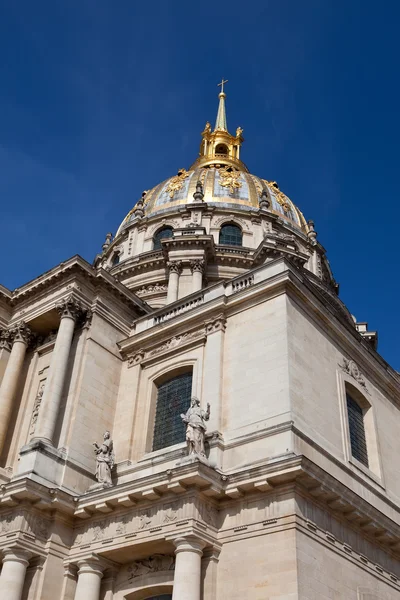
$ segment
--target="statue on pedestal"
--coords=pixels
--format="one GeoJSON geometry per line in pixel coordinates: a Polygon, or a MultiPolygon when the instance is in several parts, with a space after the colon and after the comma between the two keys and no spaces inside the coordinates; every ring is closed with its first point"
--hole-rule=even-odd
{"type": "Polygon", "coordinates": [[[188,448],[188,452],[189,456],[193,455],[206,460],[205,447],[205,436],[206,428],[205,421],[208,421],[210,416],[210,403],[207,404],[207,409],[205,412],[200,406],[200,401],[196,397],[192,397],[190,406],[186,414],[181,414],[181,418],[186,425],[186,440],[188,448]]]}
{"type": "Polygon", "coordinates": [[[113,450],[113,442],[110,436],[110,431],[105,431],[102,444],[99,446],[96,442],[94,443],[96,456],[96,480],[104,487],[112,487],[111,471],[115,463],[115,458],[113,450]]]}

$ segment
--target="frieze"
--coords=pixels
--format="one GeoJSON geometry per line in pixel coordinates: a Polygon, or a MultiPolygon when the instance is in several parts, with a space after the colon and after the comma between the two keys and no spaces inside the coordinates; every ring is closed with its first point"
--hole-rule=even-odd
{"type": "Polygon", "coordinates": [[[356,363],[351,359],[346,359],[344,356],[342,364],[339,363],[339,365],[343,371],[349,375],[361,386],[369,393],[365,380],[360,371],[356,363]]]}
{"type": "Polygon", "coordinates": [[[138,577],[161,571],[173,571],[175,567],[175,557],[170,555],[157,554],[145,559],[136,561],[129,565],[127,569],[128,573],[128,580],[131,582],[138,577]]]}

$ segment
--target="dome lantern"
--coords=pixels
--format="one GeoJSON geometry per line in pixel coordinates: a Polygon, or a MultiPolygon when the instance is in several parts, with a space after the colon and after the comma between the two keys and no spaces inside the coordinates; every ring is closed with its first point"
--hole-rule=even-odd
{"type": "Polygon", "coordinates": [[[227,127],[226,109],[225,104],[226,95],[224,91],[224,85],[228,81],[223,79],[219,85],[221,88],[219,95],[219,104],[214,131],[212,131],[210,122],[207,121],[206,125],[202,133],[202,138],[199,156],[190,169],[200,166],[222,165],[242,171],[248,172],[247,167],[240,161],[240,149],[244,139],[242,135],[243,129],[238,127],[234,136],[230,134],[227,127]]]}

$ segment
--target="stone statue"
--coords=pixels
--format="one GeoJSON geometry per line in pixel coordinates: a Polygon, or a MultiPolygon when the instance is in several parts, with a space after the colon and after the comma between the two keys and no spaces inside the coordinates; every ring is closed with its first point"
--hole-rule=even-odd
{"type": "Polygon", "coordinates": [[[181,414],[181,418],[186,425],[186,440],[188,448],[188,454],[197,456],[206,460],[205,447],[205,436],[206,428],[205,421],[209,420],[210,414],[210,404],[207,404],[207,409],[205,412],[200,406],[200,401],[196,397],[192,397],[190,406],[186,414],[181,414]]]}
{"type": "Polygon", "coordinates": [[[110,437],[110,431],[105,431],[103,438],[103,443],[99,446],[96,442],[94,443],[96,456],[96,478],[103,487],[112,487],[111,471],[115,463],[115,459],[113,449],[113,442],[110,437]]]}

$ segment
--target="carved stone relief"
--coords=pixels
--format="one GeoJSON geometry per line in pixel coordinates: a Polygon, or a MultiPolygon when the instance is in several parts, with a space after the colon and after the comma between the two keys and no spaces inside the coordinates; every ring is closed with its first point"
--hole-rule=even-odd
{"type": "Polygon", "coordinates": [[[30,426],[29,431],[29,435],[31,436],[35,433],[36,425],[38,418],[41,403],[45,385],[46,378],[40,381],[38,387],[37,393],[34,402],[32,413],[30,426]]]}
{"type": "Polygon", "coordinates": [[[128,368],[132,367],[138,364],[143,360],[157,355],[191,341],[202,337],[203,333],[200,329],[195,331],[186,333],[180,335],[174,336],[161,344],[149,350],[140,349],[128,358],[128,368]]]}
{"type": "Polygon", "coordinates": [[[135,578],[159,571],[173,571],[175,567],[175,556],[157,554],[145,559],[133,562],[128,568],[129,581],[131,582],[135,578]]]}
{"type": "Polygon", "coordinates": [[[343,359],[343,363],[339,365],[344,372],[345,372],[355,379],[359,385],[360,385],[368,392],[365,380],[360,371],[356,363],[353,360],[344,358],[343,359]]]}

